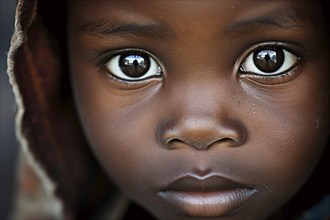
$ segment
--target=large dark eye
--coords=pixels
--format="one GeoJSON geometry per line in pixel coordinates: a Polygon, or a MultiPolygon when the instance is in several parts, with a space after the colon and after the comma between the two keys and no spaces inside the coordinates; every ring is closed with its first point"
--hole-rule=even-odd
{"type": "Polygon", "coordinates": [[[240,68],[241,72],[254,74],[259,75],[271,76],[276,75],[287,72],[295,66],[299,59],[296,55],[282,48],[278,47],[263,47],[258,49],[251,52],[243,62],[240,68]]]}
{"type": "Polygon", "coordinates": [[[119,64],[121,71],[125,74],[130,77],[137,78],[143,76],[149,70],[150,66],[150,58],[147,56],[141,53],[129,52],[122,54],[119,59],[119,64]]]}
{"type": "Polygon", "coordinates": [[[120,79],[130,81],[139,81],[155,76],[160,76],[162,72],[161,68],[153,58],[148,54],[144,52],[140,51],[126,51],[122,53],[115,56],[109,60],[106,64],[106,66],[112,75],[120,79]]]}
{"type": "Polygon", "coordinates": [[[283,50],[278,48],[273,48],[275,49],[261,49],[253,53],[253,60],[257,68],[262,71],[266,73],[271,73],[276,71],[283,65],[284,61],[284,54],[283,50]]]}

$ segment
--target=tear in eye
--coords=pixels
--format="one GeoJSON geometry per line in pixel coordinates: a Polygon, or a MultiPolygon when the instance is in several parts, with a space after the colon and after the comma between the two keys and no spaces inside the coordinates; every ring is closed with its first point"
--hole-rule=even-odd
{"type": "Polygon", "coordinates": [[[141,81],[152,77],[159,76],[163,73],[159,64],[148,54],[144,52],[140,51],[126,51],[122,53],[115,56],[108,61],[105,65],[108,69],[111,74],[116,77],[122,80],[131,81],[141,81]]]}
{"type": "Polygon", "coordinates": [[[278,47],[264,47],[256,50],[249,54],[242,64],[240,68],[241,72],[259,75],[268,76],[272,76],[284,73],[292,69],[297,63],[299,59],[296,55],[282,48],[278,47]]]}

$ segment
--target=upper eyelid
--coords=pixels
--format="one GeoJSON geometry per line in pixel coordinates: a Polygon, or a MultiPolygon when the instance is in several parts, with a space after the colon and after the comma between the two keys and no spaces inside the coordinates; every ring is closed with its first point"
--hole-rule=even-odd
{"type": "Polygon", "coordinates": [[[251,52],[252,52],[263,47],[277,47],[285,49],[299,57],[300,55],[301,57],[301,53],[305,52],[307,49],[295,43],[290,42],[278,41],[268,41],[264,42],[261,42],[253,44],[246,48],[242,54],[242,55],[244,54],[246,58],[251,52]]]}
{"type": "Polygon", "coordinates": [[[152,58],[158,63],[163,70],[164,68],[164,66],[160,59],[161,58],[159,58],[151,52],[148,52],[150,51],[139,48],[124,48],[120,49],[116,49],[99,54],[96,58],[98,66],[103,66],[112,58],[125,52],[131,51],[135,52],[133,51],[144,53],[151,57],[152,58]]]}
{"type": "Polygon", "coordinates": [[[261,42],[255,43],[245,48],[239,57],[236,61],[235,65],[235,69],[240,69],[240,67],[243,61],[253,52],[263,47],[279,47],[287,50],[296,56],[300,59],[304,59],[304,54],[308,54],[308,49],[302,46],[295,43],[290,42],[278,41],[263,41],[265,42],[261,42]]]}

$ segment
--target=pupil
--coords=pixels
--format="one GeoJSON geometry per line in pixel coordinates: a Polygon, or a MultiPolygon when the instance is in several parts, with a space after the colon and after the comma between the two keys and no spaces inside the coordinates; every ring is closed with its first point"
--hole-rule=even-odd
{"type": "Polygon", "coordinates": [[[268,49],[261,49],[255,52],[253,58],[254,63],[258,69],[262,71],[267,73],[271,73],[277,71],[283,65],[284,61],[284,53],[282,49],[276,48],[270,48],[268,49]]]}
{"type": "Polygon", "coordinates": [[[119,65],[122,72],[128,76],[133,78],[137,78],[142,76],[147,73],[150,67],[150,60],[148,56],[142,53],[134,52],[128,52],[121,55],[119,61],[119,65]]]}
{"type": "Polygon", "coordinates": [[[270,61],[270,56],[267,54],[265,58],[267,60],[265,61],[270,61]]]}

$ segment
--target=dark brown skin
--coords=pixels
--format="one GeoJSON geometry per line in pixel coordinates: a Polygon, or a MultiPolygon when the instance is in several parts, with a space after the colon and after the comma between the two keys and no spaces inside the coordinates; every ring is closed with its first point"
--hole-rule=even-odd
{"type": "MultiPolygon", "coordinates": [[[[216,219],[265,219],[277,212],[302,186],[311,174],[325,147],[329,133],[329,88],[328,45],[321,16],[321,7],[313,1],[306,2],[284,1],[148,1],[70,1],[69,6],[68,36],[70,64],[76,103],[82,125],[92,148],[109,175],[128,197],[135,201],[159,219],[202,219],[208,217],[216,219]],[[219,183],[221,187],[236,183],[253,191],[253,195],[237,205],[225,203],[219,206],[177,204],[169,202],[160,195],[165,190],[172,190],[168,185],[179,177],[194,177],[195,185],[188,189],[191,194],[203,197],[205,202],[211,201],[205,191],[221,191],[222,189],[208,189],[219,183]],[[162,70],[144,79],[135,77],[135,81],[126,80],[110,66],[109,61],[123,53],[123,49],[128,49],[138,55],[150,56],[162,70]],[[284,49],[283,68],[278,72],[270,66],[267,74],[260,74],[250,68],[253,62],[247,63],[249,55],[257,51],[265,52],[265,50],[275,52],[279,60],[284,49]]],[[[268,56],[261,60],[261,64],[269,64],[268,56]]],[[[180,189],[192,183],[187,180],[180,189]]],[[[129,67],[131,73],[136,74],[136,70],[129,67]]]]}

